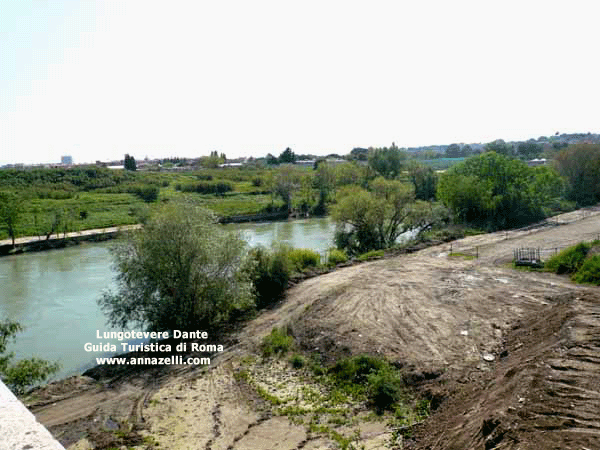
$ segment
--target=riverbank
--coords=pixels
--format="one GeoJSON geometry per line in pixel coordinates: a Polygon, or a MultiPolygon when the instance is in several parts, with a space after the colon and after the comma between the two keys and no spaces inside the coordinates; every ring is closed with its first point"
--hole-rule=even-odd
{"type": "Polygon", "coordinates": [[[121,233],[141,228],[141,224],[136,224],[89,230],[52,235],[48,237],[34,236],[23,237],[15,239],[14,247],[11,239],[8,239],[0,241],[0,256],[48,250],[58,248],[63,248],[72,245],[76,245],[82,242],[98,242],[113,239],[121,233]]]}
{"type": "Polygon", "coordinates": [[[569,448],[572,441],[580,448],[598,448],[598,425],[592,418],[598,416],[597,384],[600,368],[588,355],[592,337],[598,334],[597,311],[600,304],[597,288],[574,285],[566,278],[547,273],[515,271],[505,266],[514,248],[545,246],[558,247],[588,238],[599,230],[600,215],[596,213],[579,220],[563,215],[557,225],[479,235],[453,242],[453,249],[467,255],[479,246],[479,260],[451,256],[449,243],[413,253],[352,266],[299,282],[287,291],[284,300],[232,332],[229,338],[213,336],[227,348],[206,367],[158,366],[98,381],[80,377],[42,388],[32,403],[36,415],[64,445],[87,441],[90,448],[128,447],[143,449],[149,442],[164,448],[228,448],[242,449],[274,447],[285,448],[333,448],[341,435],[359,448],[405,447],[411,442],[413,448],[491,448],[498,443],[522,442],[522,448],[569,448]],[[404,371],[404,377],[414,396],[428,400],[431,416],[414,427],[406,425],[402,411],[372,419],[363,403],[326,409],[327,391],[308,379],[307,369],[291,367],[284,359],[262,360],[259,349],[263,338],[275,327],[291,330],[297,351],[308,361],[318,358],[326,366],[341,355],[367,353],[384,355],[404,371]],[[569,388],[575,378],[587,391],[569,388]]]}

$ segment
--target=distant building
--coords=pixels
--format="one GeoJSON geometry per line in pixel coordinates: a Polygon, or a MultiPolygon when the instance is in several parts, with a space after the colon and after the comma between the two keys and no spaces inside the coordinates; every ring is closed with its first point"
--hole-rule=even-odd
{"type": "Polygon", "coordinates": [[[68,155],[64,155],[66,156],[61,156],[61,164],[64,165],[71,165],[73,164],[73,160],[72,156],[68,155]]]}
{"type": "Polygon", "coordinates": [[[528,166],[533,167],[542,165],[546,165],[547,161],[545,158],[540,158],[542,159],[535,159],[527,161],[528,166]]]}

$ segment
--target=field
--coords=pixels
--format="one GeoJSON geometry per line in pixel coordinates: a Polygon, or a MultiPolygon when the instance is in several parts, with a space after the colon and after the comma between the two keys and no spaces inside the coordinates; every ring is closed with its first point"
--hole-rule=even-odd
{"type": "Polygon", "coordinates": [[[466,449],[565,449],[600,448],[600,365],[598,339],[600,332],[600,294],[597,288],[574,285],[568,278],[541,272],[515,270],[509,267],[514,247],[563,247],[582,240],[589,240],[600,231],[600,213],[590,210],[584,219],[582,212],[573,212],[554,219],[557,224],[469,237],[452,243],[453,252],[469,255],[478,247],[479,258],[449,257],[450,244],[432,247],[416,253],[355,265],[304,281],[289,290],[283,302],[264,312],[228,337],[213,337],[228,349],[213,360],[211,368],[167,367],[130,372],[97,381],[80,377],[47,386],[37,392],[32,406],[36,416],[67,446],[88,433],[88,440],[99,449],[121,444],[139,448],[165,448],[244,449],[273,448],[290,449],[363,448],[466,449]],[[298,352],[318,358],[324,366],[345,355],[364,353],[383,355],[400,367],[412,391],[411,399],[426,399],[432,414],[418,417],[407,411],[404,423],[395,415],[372,416],[361,402],[346,398],[329,407],[332,395],[303,369],[294,369],[283,359],[264,359],[259,352],[260,342],[275,327],[290,328],[298,352]]]}

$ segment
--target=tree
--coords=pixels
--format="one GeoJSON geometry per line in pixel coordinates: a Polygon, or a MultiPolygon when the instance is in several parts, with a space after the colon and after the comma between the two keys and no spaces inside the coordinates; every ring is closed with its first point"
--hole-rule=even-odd
{"type": "Polygon", "coordinates": [[[274,180],[274,192],[281,197],[284,202],[285,207],[289,213],[292,209],[292,193],[301,186],[301,179],[299,173],[291,166],[284,166],[279,168],[274,180]]]}
{"type": "Polygon", "coordinates": [[[371,149],[368,156],[368,164],[379,174],[388,179],[394,179],[399,175],[403,168],[404,163],[407,158],[406,152],[400,150],[394,145],[389,148],[383,148],[371,149]]]}
{"type": "Polygon", "coordinates": [[[437,190],[437,197],[455,213],[455,217],[460,221],[496,229],[515,227],[541,219],[544,215],[544,207],[549,203],[545,193],[553,190],[545,184],[556,182],[557,174],[550,174],[546,177],[536,177],[537,172],[521,161],[505,157],[494,152],[489,152],[478,156],[474,156],[454,166],[441,176],[437,190]]]}
{"type": "Polygon", "coordinates": [[[292,150],[288,147],[281,153],[278,159],[279,163],[295,163],[296,161],[296,156],[292,150]]]}
{"type": "Polygon", "coordinates": [[[537,158],[541,155],[543,151],[543,147],[535,142],[527,141],[529,142],[520,142],[517,146],[517,153],[518,157],[525,160],[529,160],[537,158]]]}
{"type": "Polygon", "coordinates": [[[484,150],[486,152],[495,152],[504,156],[512,156],[514,153],[514,149],[512,145],[508,144],[502,139],[499,139],[486,144],[485,143],[484,150]]]}
{"type": "Polygon", "coordinates": [[[457,158],[462,156],[461,147],[457,144],[450,144],[446,149],[445,153],[446,157],[451,158],[457,158]]]}
{"type": "Polygon", "coordinates": [[[337,204],[332,208],[332,216],[337,223],[338,229],[336,238],[338,246],[346,249],[350,254],[361,253],[371,250],[387,248],[393,246],[400,234],[409,230],[426,226],[431,223],[431,209],[427,202],[415,202],[414,191],[412,185],[395,180],[387,180],[382,177],[378,177],[371,182],[370,191],[357,186],[348,186],[339,191],[337,204]]]}
{"type": "Polygon", "coordinates": [[[317,207],[315,209],[315,214],[325,214],[326,210],[326,203],[328,202],[330,194],[335,190],[336,176],[335,168],[328,164],[327,162],[323,161],[316,168],[314,179],[314,186],[318,191],[319,195],[317,207]]]}
{"type": "Polygon", "coordinates": [[[37,358],[25,359],[12,363],[14,356],[14,352],[7,352],[8,343],[15,340],[15,336],[22,328],[19,323],[8,320],[0,321],[0,378],[15,394],[19,395],[24,393],[26,389],[39,382],[44,381],[59,370],[59,365],[37,358]]]}
{"type": "Polygon", "coordinates": [[[15,240],[17,233],[17,228],[20,220],[22,201],[17,195],[7,192],[0,192],[0,220],[12,241],[13,248],[15,245],[15,240]]]}
{"type": "Polygon", "coordinates": [[[138,170],[137,169],[136,162],[133,156],[128,155],[130,154],[125,154],[124,161],[124,166],[125,170],[134,171],[138,170]]]}
{"type": "Polygon", "coordinates": [[[414,186],[416,199],[424,200],[427,201],[435,199],[437,181],[437,177],[432,168],[414,164],[409,169],[409,177],[414,186]]]}
{"type": "Polygon", "coordinates": [[[276,157],[270,153],[266,156],[266,161],[268,165],[275,165],[279,164],[277,157],[276,157]]]}
{"type": "Polygon", "coordinates": [[[226,231],[216,224],[214,215],[189,203],[168,204],[139,231],[134,234],[124,243],[116,247],[113,252],[119,273],[117,277],[118,289],[116,293],[112,292],[105,293],[99,301],[101,308],[107,313],[109,321],[113,326],[124,327],[129,323],[135,323],[151,331],[202,329],[212,328],[228,319],[234,310],[245,310],[253,306],[252,286],[244,240],[237,235],[226,231]]]}
{"type": "Polygon", "coordinates": [[[568,190],[567,194],[568,198],[575,201],[581,206],[594,204],[600,201],[600,145],[596,144],[590,144],[581,143],[572,145],[558,153],[555,159],[555,163],[558,171],[561,175],[565,176],[568,182],[568,190]]]}

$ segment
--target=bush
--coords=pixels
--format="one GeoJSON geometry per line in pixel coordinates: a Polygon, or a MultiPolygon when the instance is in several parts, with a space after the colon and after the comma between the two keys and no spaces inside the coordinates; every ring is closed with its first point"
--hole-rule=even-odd
{"type": "Polygon", "coordinates": [[[269,335],[265,336],[262,342],[261,349],[264,356],[268,357],[279,354],[284,355],[290,350],[293,345],[294,339],[285,330],[274,327],[269,335]]]}
{"type": "Polygon", "coordinates": [[[367,355],[359,355],[357,356],[343,359],[335,364],[330,370],[330,372],[338,383],[345,384],[343,383],[365,384],[370,374],[375,374],[389,365],[384,360],[367,355]]]}
{"type": "Polygon", "coordinates": [[[376,408],[378,412],[382,412],[386,409],[391,409],[392,405],[400,400],[404,393],[404,383],[399,372],[385,360],[367,355],[361,355],[341,360],[329,370],[335,384],[354,394],[359,393],[366,396],[376,408]]]}
{"type": "Polygon", "coordinates": [[[175,189],[184,192],[195,192],[201,194],[208,194],[223,195],[227,192],[233,191],[233,186],[231,183],[219,181],[220,182],[209,182],[187,183],[180,183],[176,184],[175,189]]]}
{"type": "Polygon", "coordinates": [[[330,249],[327,255],[327,264],[330,266],[335,266],[338,264],[347,262],[348,258],[345,251],[344,250],[334,249],[330,249]]]}
{"type": "Polygon", "coordinates": [[[152,185],[133,185],[128,188],[128,192],[136,195],[143,200],[148,203],[156,201],[158,197],[159,191],[159,187],[152,185]]]}
{"type": "Polygon", "coordinates": [[[591,247],[589,243],[582,242],[560,252],[549,259],[544,266],[546,270],[560,274],[573,274],[581,267],[591,247]]]}
{"type": "Polygon", "coordinates": [[[600,285],[600,255],[595,255],[590,258],[586,259],[577,272],[572,277],[573,281],[580,283],[589,283],[597,285],[600,285]]]}
{"type": "Polygon", "coordinates": [[[312,250],[308,249],[293,249],[288,252],[288,259],[292,267],[297,271],[302,271],[309,267],[315,267],[319,265],[320,259],[320,255],[316,252],[312,250]]]}
{"type": "Polygon", "coordinates": [[[39,382],[43,382],[50,376],[58,371],[59,367],[58,363],[53,363],[37,358],[33,358],[19,361],[13,364],[11,363],[14,353],[7,353],[6,350],[8,342],[14,339],[15,334],[23,329],[18,323],[9,321],[0,321],[0,377],[9,388],[17,395],[23,394],[28,388],[39,382]]]}
{"type": "Polygon", "coordinates": [[[297,354],[293,354],[289,361],[291,363],[292,367],[298,369],[304,367],[306,363],[305,358],[301,355],[297,354]]]}
{"type": "Polygon", "coordinates": [[[384,255],[384,250],[373,250],[359,255],[356,259],[359,261],[366,261],[374,259],[383,257],[384,255]]]}
{"type": "Polygon", "coordinates": [[[113,250],[117,271],[117,292],[105,292],[99,300],[100,307],[108,314],[108,322],[115,327],[125,328],[130,322],[151,331],[203,329],[212,329],[226,321],[232,316],[253,307],[254,301],[246,256],[246,242],[233,233],[228,232],[215,222],[214,214],[186,202],[170,202],[159,213],[146,223],[142,229],[130,234],[126,241],[118,243],[113,250]]]}
{"type": "Polygon", "coordinates": [[[380,413],[387,409],[391,409],[392,405],[398,402],[402,397],[404,392],[403,389],[404,385],[403,381],[397,372],[390,369],[384,369],[368,377],[368,392],[367,394],[369,399],[380,413]]]}
{"type": "Polygon", "coordinates": [[[254,286],[257,308],[262,308],[278,300],[286,289],[290,274],[290,267],[287,255],[287,250],[284,246],[269,251],[261,247],[253,248],[249,253],[255,263],[252,270],[251,276],[254,286]]]}

